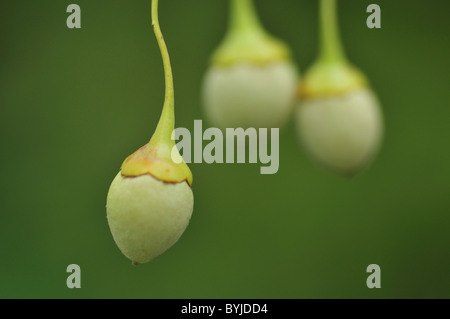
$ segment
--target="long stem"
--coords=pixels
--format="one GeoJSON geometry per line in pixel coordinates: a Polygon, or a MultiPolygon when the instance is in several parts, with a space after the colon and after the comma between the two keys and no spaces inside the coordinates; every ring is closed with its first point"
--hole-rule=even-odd
{"type": "Polygon", "coordinates": [[[341,40],[339,34],[338,20],[337,13],[337,0],[320,0],[320,14],[321,36],[321,48],[320,59],[325,62],[339,62],[345,60],[345,55],[342,47],[341,40]]]}
{"type": "Polygon", "coordinates": [[[163,62],[165,77],[165,99],[162,113],[155,132],[150,142],[171,141],[171,135],[175,125],[174,104],[174,90],[172,70],[168,50],[166,45],[160,28],[158,16],[158,0],[152,0],[152,23],[157,41],[160,49],[163,62]]]}
{"type": "Polygon", "coordinates": [[[230,15],[230,21],[231,31],[257,31],[262,29],[261,24],[257,15],[253,0],[231,0],[230,15]]]}

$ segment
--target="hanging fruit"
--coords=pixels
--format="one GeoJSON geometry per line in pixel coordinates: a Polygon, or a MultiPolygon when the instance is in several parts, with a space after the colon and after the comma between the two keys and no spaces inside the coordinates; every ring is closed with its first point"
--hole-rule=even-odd
{"type": "Polygon", "coordinates": [[[377,97],[370,87],[367,79],[361,72],[349,63],[344,54],[339,36],[337,17],[337,0],[320,0],[321,40],[321,53],[318,60],[306,73],[300,86],[300,101],[296,116],[299,137],[307,152],[320,163],[342,174],[353,174],[358,172],[369,164],[378,151],[383,136],[383,123],[382,114],[377,97]]]}
{"type": "Polygon", "coordinates": [[[262,128],[260,127],[280,127],[284,125],[289,117],[294,105],[296,85],[298,80],[298,74],[296,68],[290,58],[290,51],[285,44],[267,33],[262,26],[259,20],[252,0],[231,0],[230,7],[230,25],[224,40],[213,55],[211,65],[205,76],[203,84],[203,100],[204,110],[211,123],[221,128],[248,127],[262,128]]]}

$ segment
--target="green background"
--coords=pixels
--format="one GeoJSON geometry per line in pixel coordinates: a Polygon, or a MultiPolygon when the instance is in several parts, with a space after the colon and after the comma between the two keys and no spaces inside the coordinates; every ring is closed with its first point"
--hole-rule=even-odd
{"type": "MultiPolygon", "coordinates": [[[[386,125],[386,135],[380,154],[370,168],[352,179],[338,176],[311,162],[299,145],[293,122],[280,132],[280,169],[276,175],[259,175],[259,165],[193,164],[195,205],[190,225],[178,243],[152,262],[134,268],[114,244],[107,224],[105,206],[108,188],[125,157],[147,142],[154,130],[163,104],[164,90],[162,62],[150,22],[150,1],[90,1],[19,0],[1,2],[0,11],[0,298],[450,298],[450,250],[449,45],[448,0],[340,1],[340,18],[344,44],[350,59],[366,73],[382,102],[386,125]],[[366,6],[376,2],[382,7],[382,29],[371,30],[366,27],[366,6]],[[69,30],[66,25],[67,5],[76,2],[82,8],[82,29],[69,30]],[[374,262],[382,267],[381,289],[368,289],[366,267],[374,262]],[[68,289],[66,267],[73,262],[81,267],[81,289],[68,289]]],[[[201,82],[210,54],[224,36],[227,20],[227,0],[161,0],[160,21],[169,49],[174,71],[177,126],[192,129],[194,119],[203,119],[200,95],[201,82]]],[[[264,25],[273,34],[288,42],[301,72],[311,65],[317,54],[317,0],[257,0],[257,7],[264,25]]]]}

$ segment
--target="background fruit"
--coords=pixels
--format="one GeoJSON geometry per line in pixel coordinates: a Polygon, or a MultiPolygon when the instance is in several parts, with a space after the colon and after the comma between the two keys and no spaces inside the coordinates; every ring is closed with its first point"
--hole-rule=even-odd
{"type": "Polygon", "coordinates": [[[222,128],[251,127],[283,127],[291,113],[294,100],[298,76],[294,66],[288,62],[281,61],[271,63],[263,66],[246,63],[241,63],[227,67],[214,67],[208,70],[204,80],[203,95],[203,105],[205,105],[205,114],[212,124],[222,128]]]}
{"type": "Polygon", "coordinates": [[[382,116],[378,100],[374,94],[368,89],[363,88],[350,91],[341,95],[306,99],[300,102],[297,113],[298,128],[299,138],[313,157],[323,164],[343,174],[353,174],[366,166],[378,151],[383,133],[382,116]]]}

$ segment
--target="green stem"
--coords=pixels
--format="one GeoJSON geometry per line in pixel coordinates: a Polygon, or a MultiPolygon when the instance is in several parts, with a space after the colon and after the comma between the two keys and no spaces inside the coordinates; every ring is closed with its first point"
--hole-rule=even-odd
{"type": "Polygon", "coordinates": [[[331,63],[341,62],[345,60],[345,55],[342,47],[341,40],[339,34],[338,20],[337,13],[337,0],[320,0],[320,14],[321,36],[321,47],[320,60],[324,62],[331,63]]]}
{"type": "Polygon", "coordinates": [[[262,27],[256,12],[255,6],[253,0],[231,0],[230,13],[230,32],[261,31],[262,27]]]}
{"type": "Polygon", "coordinates": [[[172,70],[168,50],[166,45],[160,28],[158,16],[158,0],[152,0],[152,23],[157,41],[160,49],[164,67],[165,79],[165,99],[162,113],[155,132],[150,142],[155,143],[163,142],[166,143],[174,143],[171,139],[172,132],[174,129],[175,122],[174,107],[174,90],[172,70]]]}

